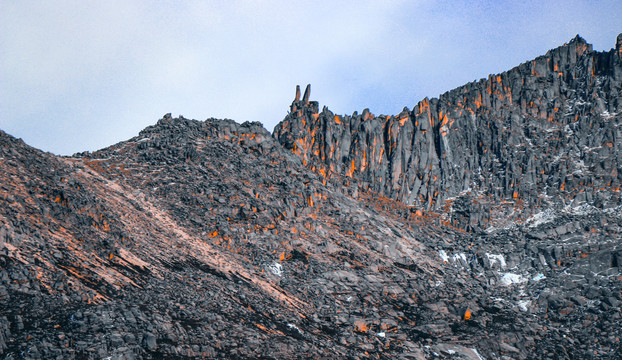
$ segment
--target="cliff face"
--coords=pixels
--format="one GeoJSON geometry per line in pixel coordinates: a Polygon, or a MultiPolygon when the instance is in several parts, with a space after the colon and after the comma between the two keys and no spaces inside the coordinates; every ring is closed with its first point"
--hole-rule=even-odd
{"type": "Polygon", "coordinates": [[[457,214],[467,205],[472,218],[452,217],[454,222],[467,227],[485,226],[490,216],[490,210],[503,201],[512,201],[515,207],[529,206],[532,211],[544,205],[563,206],[573,201],[589,203],[607,207],[620,202],[619,188],[622,176],[619,172],[621,148],[619,123],[622,117],[622,35],[618,37],[615,48],[608,52],[596,52],[578,35],[568,43],[506,72],[470,83],[445,93],[438,98],[421,100],[411,111],[407,108],[393,116],[376,116],[367,109],[351,116],[335,115],[325,107],[320,113],[317,102],[309,101],[309,86],[302,100],[297,96],[288,115],[275,129],[274,134],[285,148],[299,155],[328,178],[337,174],[350,178],[361,186],[416,207],[435,211],[453,209],[457,214]]]}

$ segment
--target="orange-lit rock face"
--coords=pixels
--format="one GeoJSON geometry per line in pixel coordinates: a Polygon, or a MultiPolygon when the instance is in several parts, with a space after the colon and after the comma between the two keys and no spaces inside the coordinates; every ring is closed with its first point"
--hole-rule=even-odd
{"type": "Polygon", "coordinates": [[[467,308],[467,309],[464,314],[463,318],[465,319],[463,320],[467,320],[471,319],[471,313],[470,309],[467,308]]]}
{"type": "Polygon", "coordinates": [[[358,332],[364,333],[368,331],[369,329],[369,325],[363,321],[359,320],[356,320],[354,323],[355,331],[358,332]]]}
{"type": "MultiPolygon", "coordinates": [[[[618,85],[622,80],[620,61],[607,60],[615,54],[593,52],[591,46],[578,36],[570,42],[511,70],[463,86],[432,99],[422,99],[411,112],[407,109],[396,116],[374,116],[367,110],[351,116],[334,115],[325,107],[320,113],[316,102],[310,102],[308,107],[296,100],[292,106],[304,111],[290,114],[275,130],[275,137],[286,147],[299,140],[311,145],[301,154],[306,164],[320,163],[334,169],[333,173],[353,178],[377,192],[411,205],[437,211],[443,208],[446,199],[455,197],[465,190],[471,189],[488,193],[488,199],[481,199],[483,209],[504,201],[535,201],[534,211],[544,189],[549,196],[576,197],[585,181],[573,179],[574,186],[568,186],[567,173],[596,179],[595,190],[598,183],[613,189],[620,186],[620,178],[599,171],[579,169],[568,151],[567,144],[578,141],[603,150],[601,155],[613,162],[608,167],[617,168],[614,148],[607,145],[616,125],[606,117],[616,111],[597,89],[597,84],[592,78],[600,76],[599,84],[609,81],[618,85]],[[576,128],[587,129],[581,140],[569,132],[576,128]],[[585,97],[573,89],[589,88],[585,97]],[[539,154],[538,160],[529,154],[539,154]]],[[[483,214],[476,222],[483,227],[491,214],[483,214]]]]}

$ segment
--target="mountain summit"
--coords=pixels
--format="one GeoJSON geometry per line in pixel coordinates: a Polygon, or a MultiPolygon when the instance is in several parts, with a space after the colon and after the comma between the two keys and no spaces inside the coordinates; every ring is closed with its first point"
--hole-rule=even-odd
{"type": "Polygon", "coordinates": [[[4,358],[151,359],[213,358],[486,359],[578,358],[615,359],[622,355],[622,208],[621,204],[622,34],[613,50],[598,53],[580,37],[503,73],[461,86],[433,99],[425,99],[395,115],[374,115],[367,109],[351,115],[337,115],[311,99],[311,87],[297,88],[288,114],[271,135],[261,124],[213,119],[198,121],[167,115],[135,137],[96,152],[60,157],[36,150],[0,130],[0,353],[4,358]]]}

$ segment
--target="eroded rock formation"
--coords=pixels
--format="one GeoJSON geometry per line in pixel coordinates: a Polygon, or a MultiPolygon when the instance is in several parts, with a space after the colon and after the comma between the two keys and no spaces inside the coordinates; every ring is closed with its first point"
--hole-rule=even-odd
{"type": "Polygon", "coordinates": [[[389,116],[376,116],[367,109],[349,116],[335,115],[325,107],[318,112],[318,103],[294,100],[289,114],[275,129],[275,135],[283,146],[314,165],[329,178],[334,174],[350,177],[361,186],[422,209],[441,211],[451,207],[457,197],[466,196],[484,211],[471,213],[477,218],[466,220],[472,226],[484,227],[490,218],[490,209],[502,201],[521,201],[520,205],[536,210],[544,206],[563,206],[575,201],[610,207],[620,203],[620,165],[622,141],[619,127],[622,110],[622,61],[619,36],[615,48],[607,52],[597,52],[578,35],[568,43],[506,72],[473,82],[444,93],[438,98],[421,100],[412,110],[405,108],[400,114],[389,116]]]}

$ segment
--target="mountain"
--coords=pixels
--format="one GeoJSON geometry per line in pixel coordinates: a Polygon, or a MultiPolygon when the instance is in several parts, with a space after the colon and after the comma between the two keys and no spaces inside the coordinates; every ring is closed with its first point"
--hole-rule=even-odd
{"type": "Polygon", "coordinates": [[[427,99],[395,116],[373,115],[368,110],[348,116],[336,115],[310,99],[310,85],[301,97],[299,87],[288,114],[271,135],[261,124],[212,119],[200,121],[167,115],[135,137],[99,151],[62,157],[36,150],[0,130],[0,355],[8,359],[29,358],[124,359],[147,358],[257,358],[448,359],[622,358],[622,222],[619,125],[622,118],[622,33],[610,52],[597,52],[580,37],[510,71],[457,88],[434,99],[427,99]]]}
{"type": "Polygon", "coordinates": [[[496,206],[501,202],[520,202],[531,211],[521,212],[527,216],[540,209],[588,202],[603,207],[617,206],[620,202],[619,191],[622,175],[616,171],[620,168],[621,145],[617,119],[622,110],[621,86],[622,82],[621,51],[622,38],[618,38],[615,50],[596,53],[579,35],[568,43],[506,72],[473,82],[445,93],[437,99],[423,99],[411,110],[405,108],[400,114],[392,116],[374,116],[368,109],[350,116],[335,115],[325,107],[319,112],[317,103],[297,97],[288,116],[275,128],[275,135],[284,147],[313,163],[330,177],[335,173],[350,178],[358,185],[410,205],[434,211],[461,209],[463,202],[472,203],[470,217],[454,216],[451,222],[466,229],[482,229],[499,220],[491,218],[491,214],[506,212],[496,206]]]}

